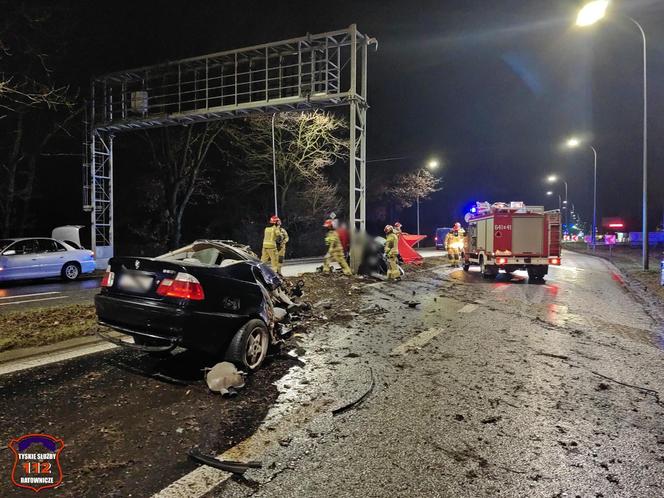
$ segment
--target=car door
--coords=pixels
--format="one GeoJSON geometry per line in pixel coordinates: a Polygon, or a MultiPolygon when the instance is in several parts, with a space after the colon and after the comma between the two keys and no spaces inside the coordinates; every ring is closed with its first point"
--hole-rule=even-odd
{"type": "Polygon", "coordinates": [[[37,257],[40,267],[39,271],[40,275],[44,277],[59,276],[63,265],[65,262],[65,257],[66,249],[62,245],[51,239],[37,239],[38,248],[37,257]]]}
{"type": "Polygon", "coordinates": [[[2,255],[6,257],[7,267],[2,271],[6,272],[6,277],[13,280],[35,278],[40,276],[40,264],[37,257],[37,241],[34,239],[25,239],[17,241],[6,249],[2,255]]]}

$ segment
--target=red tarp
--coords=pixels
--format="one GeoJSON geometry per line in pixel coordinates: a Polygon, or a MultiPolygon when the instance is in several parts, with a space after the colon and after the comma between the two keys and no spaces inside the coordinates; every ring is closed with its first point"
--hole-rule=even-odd
{"type": "Polygon", "coordinates": [[[405,264],[406,263],[414,263],[419,262],[424,258],[412,248],[416,243],[426,238],[426,235],[415,235],[403,233],[399,238],[399,253],[405,264]]]}

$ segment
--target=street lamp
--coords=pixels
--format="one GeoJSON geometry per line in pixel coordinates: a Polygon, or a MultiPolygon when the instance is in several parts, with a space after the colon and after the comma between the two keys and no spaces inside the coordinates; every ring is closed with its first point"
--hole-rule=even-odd
{"type": "MultiPolygon", "coordinates": [[[[589,145],[589,146],[593,153],[594,159],[594,170],[593,193],[593,210],[592,233],[592,240],[593,250],[597,249],[596,248],[597,224],[596,226],[597,218],[596,219],[597,211],[597,151],[593,145],[589,145]]],[[[571,137],[566,142],[567,148],[571,149],[579,147],[582,143],[581,140],[575,137],[571,137]]]]}
{"type": "MultiPolygon", "coordinates": [[[[560,194],[558,194],[559,206],[559,211],[562,211],[562,199],[560,194]]],[[[548,196],[553,196],[555,192],[551,191],[547,191],[546,194],[548,196]]]]}
{"type": "MultiPolygon", "coordinates": [[[[440,166],[440,162],[437,158],[432,158],[427,161],[425,165],[427,169],[432,170],[436,169],[440,166]]],[[[418,194],[416,198],[417,210],[417,235],[420,236],[420,197],[418,194]]],[[[417,243],[417,247],[419,247],[419,240],[417,243]]]]}
{"type": "Polygon", "coordinates": [[[274,201],[274,212],[275,216],[278,216],[277,189],[276,157],[275,136],[275,123],[276,113],[273,113],[271,122],[272,142],[272,148],[273,170],[273,179],[274,201]]]}
{"type": "MultiPolygon", "coordinates": [[[[559,177],[554,174],[547,176],[547,183],[555,183],[559,181],[559,177]]],[[[561,204],[567,205],[568,201],[568,185],[566,180],[562,180],[565,186],[565,200],[561,204]]],[[[569,219],[569,208],[567,207],[565,209],[565,216],[564,223],[567,228],[569,219]]]]}
{"type": "MultiPolygon", "coordinates": [[[[645,33],[640,23],[630,16],[625,16],[637,27],[641,35],[643,44],[643,155],[642,220],[642,236],[643,240],[642,251],[642,266],[644,270],[649,270],[649,248],[647,218],[648,195],[647,186],[648,171],[647,164],[647,45],[645,33]]],[[[592,25],[600,20],[605,16],[609,4],[609,0],[595,0],[588,3],[579,11],[576,22],[577,26],[583,27],[592,25]]]]}

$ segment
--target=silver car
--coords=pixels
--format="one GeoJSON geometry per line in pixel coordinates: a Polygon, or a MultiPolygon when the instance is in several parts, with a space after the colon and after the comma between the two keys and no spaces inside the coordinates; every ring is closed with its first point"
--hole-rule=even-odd
{"type": "Polygon", "coordinates": [[[15,280],[58,277],[71,281],[75,280],[82,274],[94,272],[96,267],[93,252],[82,248],[73,244],[50,238],[17,238],[13,239],[0,239],[0,282],[15,280]]]}

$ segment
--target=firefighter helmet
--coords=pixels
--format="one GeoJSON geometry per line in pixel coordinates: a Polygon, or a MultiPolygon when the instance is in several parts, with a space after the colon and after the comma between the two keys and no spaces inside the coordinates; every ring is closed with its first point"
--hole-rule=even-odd
{"type": "Polygon", "coordinates": [[[461,224],[458,222],[456,222],[453,227],[453,229],[457,231],[461,229],[461,224]]]}
{"type": "Polygon", "coordinates": [[[387,234],[393,231],[394,229],[395,228],[391,225],[386,225],[384,228],[384,232],[387,234]]]}
{"type": "Polygon", "coordinates": [[[397,222],[394,223],[394,228],[399,229],[403,226],[402,225],[401,223],[397,221],[397,222]]]}
{"type": "Polygon", "coordinates": [[[332,229],[334,228],[333,221],[334,220],[328,219],[324,221],[323,227],[330,229],[332,229]]]}
{"type": "Polygon", "coordinates": [[[276,224],[281,223],[281,222],[280,218],[276,215],[273,215],[270,219],[270,224],[276,224]]]}

